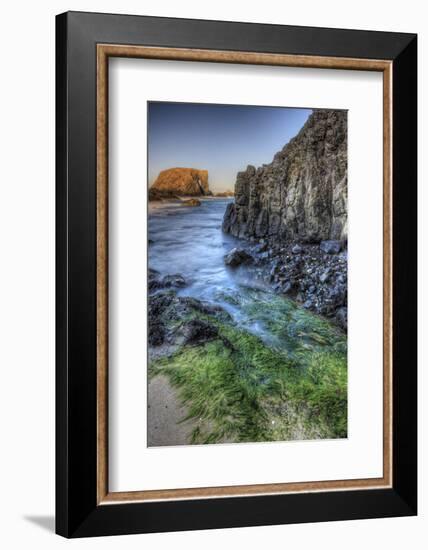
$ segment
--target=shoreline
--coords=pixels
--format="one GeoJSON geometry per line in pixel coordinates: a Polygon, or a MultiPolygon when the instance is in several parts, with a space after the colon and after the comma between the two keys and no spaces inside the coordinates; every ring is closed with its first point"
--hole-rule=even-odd
{"type": "Polygon", "coordinates": [[[316,311],[320,304],[326,305],[327,294],[336,287],[337,278],[346,273],[346,253],[343,249],[337,254],[325,254],[318,245],[280,244],[263,239],[241,240],[222,231],[223,206],[233,201],[207,197],[204,209],[191,209],[190,217],[175,203],[160,203],[158,209],[171,207],[172,212],[153,214],[152,252],[159,260],[149,264],[148,329],[149,358],[148,371],[150,412],[149,439],[154,444],[202,444],[344,438],[347,434],[346,402],[347,398],[347,335],[331,318],[316,311]],[[194,233],[198,238],[190,242],[196,247],[188,257],[189,241],[194,233]],[[293,286],[293,278],[302,281],[305,289],[293,286]],[[171,215],[182,221],[172,224],[171,215]],[[327,261],[330,272],[324,276],[327,261]],[[317,285],[309,285],[311,276],[317,285]],[[216,212],[215,218],[209,215],[210,211],[216,212]]]}
{"type": "Polygon", "coordinates": [[[171,416],[170,407],[153,410],[156,420],[148,425],[150,440],[178,445],[193,444],[305,440],[310,439],[340,439],[347,436],[346,404],[347,372],[346,335],[330,322],[287,299],[264,291],[250,291],[247,296],[236,296],[241,305],[256,322],[267,323],[273,337],[270,343],[230,316],[225,309],[197,299],[178,294],[177,289],[162,287],[149,295],[149,350],[161,353],[150,353],[148,377],[149,383],[149,402],[153,403],[163,394],[172,391],[173,400],[181,411],[187,410],[187,415],[171,416]],[[183,431],[183,421],[190,430],[183,431]]]}
{"type": "Polygon", "coordinates": [[[179,195],[171,197],[166,197],[148,200],[148,204],[160,203],[163,204],[179,204],[184,201],[193,199],[197,199],[201,201],[206,201],[234,200],[234,196],[211,196],[207,195],[203,196],[197,195],[179,195]]]}
{"type": "MultiPolygon", "coordinates": [[[[235,269],[243,263],[253,276],[255,283],[262,283],[274,293],[294,301],[301,307],[319,315],[340,327],[343,331],[347,333],[347,243],[336,240],[328,240],[310,244],[295,240],[288,242],[278,242],[274,239],[249,237],[233,237],[237,242],[236,250],[238,255],[244,253],[247,257],[236,262],[235,269]]],[[[191,196],[187,196],[150,201],[148,209],[149,213],[169,207],[188,207],[187,201],[191,200],[191,196]]],[[[203,202],[227,201],[229,207],[233,202],[233,197],[215,197],[209,196],[197,200],[203,202]]],[[[221,230],[224,235],[231,235],[223,226],[221,230]]]]}
{"type": "Polygon", "coordinates": [[[238,239],[242,247],[237,248],[237,252],[243,251],[250,256],[245,262],[249,270],[253,272],[256,280],[264,282],[274,293],[294,301],[300,306],[321,316],[327,320],[336,324],[347,333],[347,246],[337,241],[322,241],[318,244],[306,244],[296,241],[288,243],[271,243],[266,239],[238,239]],[[323,246],[330,252],[325,252],[323,246]]]}

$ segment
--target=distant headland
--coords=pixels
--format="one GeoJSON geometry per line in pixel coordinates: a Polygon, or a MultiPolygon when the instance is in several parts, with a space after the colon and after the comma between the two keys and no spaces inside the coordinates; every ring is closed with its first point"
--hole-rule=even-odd
{"type": "Polygon", "coordinates": [[[187,196],[191,197],[212,196],[212,193],[209,188],[208,179],[208,171],[192,168],[187,168],[175,167],[160,172],[157,178],[149,190],[149,199],[150,201],[187,196]]]}

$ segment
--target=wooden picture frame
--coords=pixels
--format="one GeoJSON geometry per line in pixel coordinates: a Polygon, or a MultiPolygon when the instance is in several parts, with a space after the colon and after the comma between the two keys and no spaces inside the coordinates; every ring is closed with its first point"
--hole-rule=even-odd
{"type": "Polygon", "coordinates": [[[67,537],[89,536],[396,516],[416,515],[416,56],[417,38],[411,34],[375,32],[69,12],[57,16],[57,149],[57,354],[56,503],[57,533],[67,537]],[[384,357],[383,372],[383,473],[381,478],[207,488],[196,488],[120,493],[108,491],[108,261],[108,58],[123,57],[373,71],[383,73],[383,233],[384,245],[383,268],[384,357]]]}

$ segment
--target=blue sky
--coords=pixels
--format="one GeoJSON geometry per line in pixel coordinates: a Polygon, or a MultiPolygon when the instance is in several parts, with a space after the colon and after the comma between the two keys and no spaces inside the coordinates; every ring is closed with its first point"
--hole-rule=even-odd
{"type": "Polygon", "coordinates": [[[233,190],[237,171],[245,169],[248,164],[257,166],[271,162],[274,155],[293,137],[297,134],[311,113],[311,109],[203,104],[154,102],[148,102],[148,130],[149,186],[153,183],[160,171],[171,167],[189,167],[209,170],[209,188],[215,192],[229,189],[233,190]]]}

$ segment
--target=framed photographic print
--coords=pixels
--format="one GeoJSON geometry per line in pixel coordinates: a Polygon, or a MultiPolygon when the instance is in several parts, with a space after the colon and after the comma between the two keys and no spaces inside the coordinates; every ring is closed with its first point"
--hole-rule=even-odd
{"type": "Polygon", "coordinates": [[[57,533],[71,537],[416,515],[416,35],[407,34],[68,12],[57,16],[57,496],[57,533]]]}

